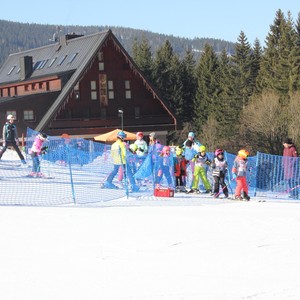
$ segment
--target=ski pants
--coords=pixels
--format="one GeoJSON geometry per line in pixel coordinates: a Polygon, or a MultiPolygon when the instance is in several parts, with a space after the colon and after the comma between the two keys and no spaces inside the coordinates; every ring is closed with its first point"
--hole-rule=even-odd
{"type": "Polygon", "coordinates": [[[14,148],[18,155],[21,160],[24,161],[24,157],[21,152],[19,148],[16,143],[17,142],[11,142],[7,141],[5,145],[0,152],[0,158],[1,160],[2,156],[7,149],[8,146],[12,146],[14,148]]]}
{"type": "Polygon", "coordinates": [[[236,179],[236,186],[235,195],[237,196],[241,196],[241,191],[244,190],[242,191],[248,195],[248,187],[247,183],[246,176],[238,176],[236,179]]]}
{"type": "Polygon", "coordinates": [[[171,177],[170,167],[168,166],[162,166],[161,169],[158,170],[156,180],[156,184],[160,184],[161,181],[163,176],[163,174],[166,178],[169,186],[171,187],[173,186],[172,175],[171,177]]]}
{"type": "Polygon", "coordinates": [[[228,190],[227,186],[225,182],[225,175],[223,174],[219,176],[213,176],[214,182],[214,194],[218,194],[219,192],[219,186],[221,185],[223,193],[224,193],[224,195],[228,196],[228,190]]]}
{"type": "Polygon", "coordinates": [[[32,168],[32,172],[36,173],[39,172],[40,172],[40,161],[37,153],[33,151],[32,151],[31,155],[32,159],[32,164],[33,162],[32,168]]]}
{"type": "Polygon", "coordinates": [[[126,167],[126,164],[120,165],[114,164],[114,168],[107,178],[107,182],[112,183],[113,180],[116,175],[118,174],[120,167],[122,167],[125,179],[126,177],[127,174],[129,180],[131,184],[131,185],[135,185],[135,181],[133,175],[131,171],[131,169],[126,167]]]}
{"type": "Polygon", "coordinates": [[[198,166],[196,165],[194,169],[194,178],[193,182],[192,189],[198,189],[199,187],[199,180],[201,179],[202,182],[206,190],[211,190],[211,186],[207,178],[206,174],[206,170],[204,167],[198,166]]]}

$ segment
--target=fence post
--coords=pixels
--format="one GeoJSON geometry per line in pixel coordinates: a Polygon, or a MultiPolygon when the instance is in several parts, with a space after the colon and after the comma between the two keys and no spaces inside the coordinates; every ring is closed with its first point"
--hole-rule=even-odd
{"type": "Polygon", "coordinates": [[[256,157],[256,164],[255,173],[255,177],[254,192],[254,197],[256,196],[257,182],[258,178],[257,178],[258,162],[260,154],[260,152],[257,152],[256,157]]]}

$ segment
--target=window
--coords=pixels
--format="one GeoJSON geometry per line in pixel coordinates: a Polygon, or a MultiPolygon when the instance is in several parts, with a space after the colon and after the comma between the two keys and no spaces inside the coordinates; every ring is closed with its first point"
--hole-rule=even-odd
{"type": "Polygon", "coordinates": [[[109,80],[108,83],[108,98],[110,99],[114,99],[114,85],[112,80],[109,80]]]}
{"type": "Polygon", "coordinates": [[[57,66],[63,65],[62,64],[67,56],[68,55],[63,55],[65,56],[61,57],[57,64],[57,66]]]}
{"type": "Polygon", "coordinates": [[[125,99],[131,99],[131,91],[130,82],[129,80],[125,80],[125,99]]]}
{"type": "Polygon", "coordinates": [[[136,106],[134,109],[134,111],[135,119],[139,119],[140,117],[140,107],[136,106]]]}
{"type": "Polygon", "coordinates": [[[92,81],[90,82],[91,92],[91,100],[97,100],[98,96],[97,94],[97,90],[96,81],[92,81]]]}
{"type": "Polygon", "coordinates": [[[99,71],[104,71],[104,62],[99,62],[99,71]]]}
{"type": "Polygon", "coordinates": [[[12,67],[11,68],[7,74],[8,75],[10,75],[12,73],[16,66],[15,65],[12,67]]]}
{"type": "Polygon", "coordinates": [[[32,110],[24,110],[23,116],[24,120],[29,121],[33,121],[34,119],[34,111],[32,110]]]}
{"type": "Polygon", "coordinates": [[[99,61],[103,61],[104,60],[103,53],[104,52],[99,52],[98,55],[98,59],[99,61]]]}
{"type": "Polygon", "coordinates": [[[10,114],[14,116],[15,120],[17,120],[17,114],[15,110],[10,110],[12,111],[9,110],[7,111],[6,112],[6,116],[10,115],[10,114]]]}
{"type": "Polygon", "coordinates": [[[56,61],[57,57],[56,57],[54,58],[53,58],[49,64],[48,68],[49,67],[51,67],[54,63],[56,61]]]}
{"type": "Polygon", "coordinates": [[[74,53],[70,58],[68,62],[69,64],[72,63],[78,54],[79,53],[74,53]]]}

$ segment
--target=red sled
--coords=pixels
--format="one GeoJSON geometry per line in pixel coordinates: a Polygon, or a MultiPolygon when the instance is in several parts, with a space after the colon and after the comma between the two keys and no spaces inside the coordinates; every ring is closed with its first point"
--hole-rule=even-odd
{"type": "Polygon", "coordinates": [[[159,197],[174,197],[174,190],[169,188],[155,188],[154,192],[154,196],[159,197]]]}

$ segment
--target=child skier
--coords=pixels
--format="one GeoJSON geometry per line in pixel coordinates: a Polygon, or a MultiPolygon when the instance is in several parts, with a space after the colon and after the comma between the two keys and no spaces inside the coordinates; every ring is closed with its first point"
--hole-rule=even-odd
{"type": "Polygon", "coordinates": [[[212,172],[213,177],[214,181],[214,189],[213,194],[215,199],[216,198],[220,195],[219,189],[220,184],[221,186],[226,199],[227,197],[228,199],[228,190],[227,186],[225,182],[225,177],[227,172],[228,164],[226,160],[224,158],[224,151],[221,149],[217,149],[215,152],[215,157],[212,162],[211,165],[213,171],[212,172]]]}
{"type": "Polygon", "coordinates": [[[27,176],[30,177],[44,177],[44,176],[41,172],[40,168],[40,164],[39,155],[44,154],[47,152],[48,148],[47,146],[43,147],[43,143],[47,140],[47,135],[44,133],[39,133],[36,137],[30,150],[31,153],[30,154],[32,158],[33,163],[32,168],[32,172],[27,176]]]}
{"type": "Polygon", "coordinates": [[[199,153],[195,155],[195,156],[192,161],[196,162],[195,163],[194,173],[194,177],[193,181],[192,188],[188,193],[193,193],[195,192],[199,193],[199,179],[201,179],[206,190],[206,194],[211,192],[211,186],[207,178],[206,171],[207,165],[210,165],[211,163],[206,153],[206,147],[202,144],[199,148],[199,153]]]}
{"type": "Polygon", "coordinates": [[[147,142],[143,139],[144,135],[142,132],[137,132],[136,136],[137,140],[133,143],[136,144],[138,148],[136,152],[138,156],[139,157],[143,159],[147,156],[148,151],[148,147],[147,142]]]}
{"type": "Polygon", "coordinates": [[[194,175],[194,169],[195,163],[193,160],[193,159],[198,152],[199,151],[196,151],[191,140],[187,140],[185,143],[185,145],[183,148],[183,155],[185,158],[187,162],[186,173],[187,173],[186,180],[187,181],[186,184],[187,188],[191,189],[192,187],[194,175]]]}
{"type": "Polygon", "coordinates": [[[171,171],[173,167],[173,161],[171,156],[170,158],[170,152],[171,150],[169,146],[163,146],[161,154],[157,157],[156,176],[156,188],[159,188],[163,175],[164,175],[167,180],[168,186],[171,188],[175,187],[173,185],[172,175],[173,171],[171,173],[171,171]]]}
{"type": "Polygon", "coordinates": [[[126,139],[126,135],[127,134],[122,131],[121,131],[117,133],[117,138],[116,142],[113,143],[111,147],[111,153],[114,167],[111,173],[110,173],[103,186],[104,188],[113,189],[118,189],[118,187],[112,183],[112,182],[114,178],[117,174],[120,168],[121,167],[122,167],[124,171],[125,179],[127,174],[130,182],[132,191],[135,192],[139,190],[139,189],[136,184],[132,173],[130,168],[126,168],[126,147],[124,143],[125,137],[126,139]]]}
{"type": "Polygon", "coordinates": [[[175,183],[175,187],[176,187],[175,191],[180,192],[186,192],[186,187],[185,189],[186,181],[186,175],[187,177],[186,168],[187,162],[185,158],[182,154],[183,153],[183,149],[180,147],[176,147],[175,151],[176,155],[174,158],[174,163],[175,183]]]}
{"type": "Polygon", "coordinates": [[[233,167],[232,169],[233,179],[236,179],[236,183],[235,198],[237,200],[242,200],[243,198],[249,202],[250,198],[248,195],[248,187],[246,179],[247,163],[247,159],[249,155],[248,151],[244,149],[238,150],[238,154],[234,161],[233,167]],[[243,197],[242,199],[241,193],[243,190],[243,197]]]}

